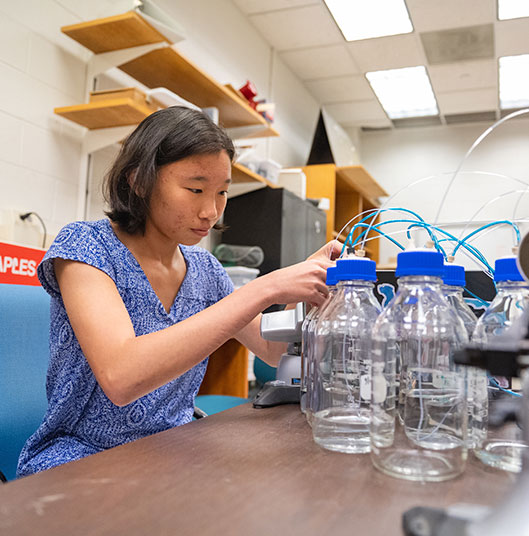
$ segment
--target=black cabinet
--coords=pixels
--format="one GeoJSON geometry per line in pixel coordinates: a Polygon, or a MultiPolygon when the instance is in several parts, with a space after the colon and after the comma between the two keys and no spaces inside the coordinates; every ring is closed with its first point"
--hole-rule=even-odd
{"type": "Polygon", "coordinates": [[[266,187],[228,200],[223,222],[230,227],[222,235],[222,242],[227,244],[259,246],[264,250],[264,262],[259,268],[261,274],[305,260],[311,254],[325,244],[326,234],[326,214],[311,203],[282,188],[272,188],[266,187]]]}

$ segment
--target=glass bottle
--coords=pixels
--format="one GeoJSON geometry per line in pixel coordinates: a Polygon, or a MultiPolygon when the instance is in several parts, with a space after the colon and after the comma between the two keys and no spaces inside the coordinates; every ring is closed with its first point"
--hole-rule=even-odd
{"type": "Polygon", "coordinates": [[[465,373],[453,361],[453,353],[469,340],[462,322],[456,314],[441,290],[444,267],[442,254],[430,249],[417,249],[401,252],[397,258],[398,291],[378,318],[373,332],[371,422],[371,458],[375,467],[388,475],[409,480],[428,481],[440,481],[454,477],[464,470],[467,452],[465,443],[467,419],[465,373]]]}
{"type": "Polygon", "coordinates": [[[301,331],[301,371],[300,394],[300,408],[303,413],[306,413],[307,399],[307,386],[309,378],[308,376],[309,364],[309,356],[311,351],[308,333],[308,328],[311,321],[317,313],[320,308],[316,306],[313,306],[303,320],[301,331]]]}
{"type": "MultiPolygon", "coordinates": [[[[494,337],[510,327],[529,305],[529,283],[523,280],[517,266],[515,257],[504,257],[496,260],[494,277],[497,293],[495,297],[478,321],[473,336],[473,342],[480,344],[485,344],[492,341],[494,337]]],[[[521,469],[522,450],[527,448],[526,444],[521,437],[521,432],[515,425],[501,429],[503,438],[498,437],[488,429],[488,415],[492,391],[489,387],[489,380],[485,371],[479,371],[476,393],[476,408],[474,417],[475,443],[474,453],[485,464],[498,468],[518,473],[521,469]]],[[[495,378],[491,380],[504,388],[508,387],[507,378],[495,378]]]]}
{"type": "MultiPolygon", "coordinates": [[[[443,275],[443,284],[442,289],[444,294],[465,326],[470,341],[477,322],[477,317],[470,307],[465,301],[463,297],[464,288],[466,283],[465,271],[463,266],[447,263],[443,275]]],[[[473,448],[475,444],[474,417],[475,410],[474,395],[481,376],[483,371],[473,367],[465,367],[464,371],[467,376],[467,410],[468,414],[467,435],[467,448],[473,448]]]]}
{"type": "Polygon", "coordinates": [[[466,283],[465,271],[463,266],[447,263],[445,269],[443,276],[443,292],[454,309],[463,322],[467,332],[469,339],[472,337],[478,318],[470,307],[466,302],[463,297],[464,288],[466,283]]]}
{"type": "Polygon", "coordinates": [[[318,348],[318,359],[315,363],[317,370],[315,378],[315,391],[319,394],[317,406],[313,407],[312,427],[314,441],[325,449],[348,453],[362,453],[369,452],[370,446],[369,431],[371,386],[371,330],[381,308],[373,293],[374,283],[376,276],[376,265],[374,261],[359,257],[338,260],[336,264],[337,292],[332,304],[322,318],[316,332],[316,344],[318,348]]]}
{"type": "Polygon", "coordinates": [[[312,404],[311,400],[313,391],[314,375],[315,341],[315,332],[317,324],[322,315],[328,306],[332,303],[337,290],[336,267],[328,267],[327,272],[326,283],[329,289],[329,294],[327,300],[318,308],[313,308],[314,312],[306,326],[305,341],[306,352],[301,351],[304,358],[304,370],[306,374],[305,381],[305,403],[301,398],[303,405],[302,409],[304,412],[308,423],[312,426],[312,404]]]}

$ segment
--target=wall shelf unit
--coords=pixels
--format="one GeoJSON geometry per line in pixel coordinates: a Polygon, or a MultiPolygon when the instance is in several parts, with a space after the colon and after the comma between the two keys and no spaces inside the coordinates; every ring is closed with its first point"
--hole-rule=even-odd
{"type": "Polygon", "coordinates": [[[96,54],[108,54],[124,49],[148,45],[161,44],[168,45],[148,52],[128,61],[116,64],[121,70],[149,88],[164,87],[202,108],[209,107],[218,107],[220,123],[226,128],[250,126],[261,126],[263,131],[256,130],[252,136],[278,136],[277,131],[271,127],[264,117],[253,109],[233,91],[219,83],[171,47],[167,39],[135,12],[129,12],[122,15],[100,19],[63,27],[61,31],[96,54]]]}
{"type": "MultiPolygon", "coordinates": [[[[62,27],[61,31],[94,53],[87,65],[86,99],[96,76],[115,66],[149,88],[163,87],[201,108],[216,107],[219,111],[219,122],[235,138],[279,136],[278,132],[234,90],[219,83],[171,47],[173,41],[181,39],[181,35],[172,31],[161,33],[138,12],[132,11],[122,14],[62,27]]],[[[77,213],[79,219],[85,219],[89,158],[92,151],[122,140],[128,132],[127,127],[131,128],[153,112],[152,107],[131,98],[113,98],[70,106],[55,108],[55,113],[88,129],[83,142],[77,213]]],[[[234,182],[249,183],[257,181],[266,184],[266,180],[251,172],[234,166],[234,182]]]]}
{"type": "MultiPolygon", "coordinates": [[[[307,178],[307,198],[327,198],[329,202],[329,208],[326,212],[327,216],[327,241],[337,238],[339,233],[349,220],[363,211],[380,207],[378,198],[389,195],[361,165],[339,167],[334,164],[321,164],[317,165],[304,166],[303,170],[307,178]]],[[[366,244],[366,252],[369,257],[377,262],[379,257],[379,240],[372,240],[366,244]]],[[[343,242],[349,229],[347,229],[338,239],[343,242]]],[[[377,237],[378,233],[370,231],[368,238],[377,237]]]]}

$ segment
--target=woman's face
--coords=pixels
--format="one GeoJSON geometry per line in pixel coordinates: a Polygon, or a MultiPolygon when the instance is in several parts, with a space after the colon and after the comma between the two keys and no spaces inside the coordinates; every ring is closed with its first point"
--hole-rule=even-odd
{"type": "Polygon", "coordinates": [[[212,227],[220,218],[226,206],[228,186],[231,182],[231,162],[228,155],[225,151],[213,154],[195,155],[164,166],[159,170],[157,179],[152,192],[146,226],[146,231],[155,230],[170,240],[185,245],[194,245],[207,235],[212,227]]]}

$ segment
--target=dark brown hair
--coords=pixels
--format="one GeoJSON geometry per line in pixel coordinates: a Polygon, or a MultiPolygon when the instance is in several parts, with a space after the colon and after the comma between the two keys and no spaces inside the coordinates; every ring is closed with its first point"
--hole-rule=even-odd
{"type": "Polygon", "coordinates": [[[103,184],[103,195],[110,208],[105,214],[124,231],[131,234],[139,232],[144,233],[151,195],[159,169],[163,166],[194,155],[214,154],[225,150],[232,161],[235,153],[233,143],[224,130],[211,121],[203,112],[180,106],[173,106],[156,112],[145,118],[123,143],[120,151],[103,184]]]}

